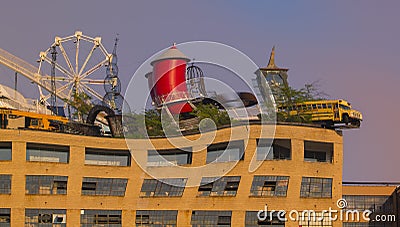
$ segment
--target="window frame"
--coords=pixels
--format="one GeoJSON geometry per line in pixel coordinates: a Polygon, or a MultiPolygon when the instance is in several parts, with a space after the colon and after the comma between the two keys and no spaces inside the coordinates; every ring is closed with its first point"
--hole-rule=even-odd
{"type": "Polygon", "coordinates": [[[305,177],[303,176],[302,178],[300,190],[300,197],[303,198],[321,198],[325,199],[328,198],[332,198],[333,182],[333,178],[315,177],[305,177]],[[326,189],[328,188],[329,190],[326,189]]]}
{"type": "Polygon", "coordinates": [[[252,184],[250,190],[250,197],[286,197],[289,185],[290,178],[289,176],[267,175],[254,175],[253,178],[252,184]],[[271,182],[275,183],[275,185],[274,190],[266,190],[267,187],[265,185],[266,182],[271,182]]]}
{"type": "Polygon", "coordinates": [[[81,190],[81,195],[84,196],[117,196],[121,197],[125,196],[128,182],[128,178],[110,178],[88,177],[83,177],[82,181],[81,190]]]}
{"type": "Polygon", "coordinates": [[[334,143],[332,142],[325,142],[308,140],[304,140],[303,145],[304,146],[303,151],[303,157],[305,162],[309,162],[328,163],[334,163],[334,143]],[[325,158],[323,160],[319,157],[322,153],[325,154],[325,158]]]}
{"type": "Polygon", "coordinates": [[[260,138],[256,140],[257,145],[256,150],[257,161],[273,161],[292,160],[292,148],[291,139],[283,138],[260,138]],[[265,155],[261,153],[262,149],[267,149],[268,147],[268,150],[265,155]],[[266,145],[271,145],[271,147],[270,147],[266,145]],[[289,155],[286,154],[288,153],[289,155]]]}
{"type": "Polygon", "coordinates": [[[1,141],[0,144],[0,151],[1,155],[0,157],[4,155],[6,157],[1,159],[0,158],[0,162],[5,161],[12,161],[12,146],[13,148],[12,142],[5,141],[1,141]],[[3,152],[7,152],[7,154],[3,154],[3,152]]]}
{"type": "Polygon", "coordinates": [[[203,177],[201,181],[201,183],[198,189],[197,197],[215,197],[222,196],[231,197],[235,197],[239,188],[241,179],[241,176],[224,176],[219,178],[217,177],[203,177]]]}
{"type": "Polygon", "coordinates": [[[127,167],[131,166],[131,160],[132,158],[129,150],[112,149],[106,148],[98,148],[86,147],[85,150],[85,165],[104,166],[123,167],[127,167]],[[127,164],[119,164],[121,165],[112,164],[113,162],[117,162],[121,160],[113,160],[112,161],[112,157],[126,157],[126,163],[127,164]],[[105,158],[103,159],[110,158],[110,160],[88,159],[89,156],[97,156],[105,158]],[[98,165],[93,162],[98,161],[98,165]],[[101,162],[106,162],[102,165],[101,162]],[[107,162],[110,162],[111,164],[107,164],[107,162]],[[93,163],[89,163],[92,161],[93,163]]]}
{"type": "Polygon", "coordinates": [[[140,192],[140,197],[144,198],[147,197],[182,197],[184,192],[187,181],[187,178],[165,178],[163,179],[144,179],[142,185],[140,192]],[[176,183],[181,183],[182,185],[180,186],[176,186],[176,183]]]}
{"type": "Polygon", "coordinates": [[[152,150],[148,150],[147,153],[147,166],[150,167],[168,166],[173,165],[183,166],[192,164],[192,147],[188,147],[186,148],[166,149],[152,150]],[[180,159],[179,161],[178,155],[186,155],[186,159],[184,163],[179,163],[180,159]],[[156,162],[149,162],[149,160],[151,156],[157,157],[158,155],[158,161],[156,162]],[[175,155],[175,160],[171,160],[174,158],[167,158],[170,157],[174,157],[175,155]],[[176,161],[176,163],[173,162],[176,161]]]}
{"type": "Polygon", "coordinates": [[[50,175],[26,175],[25,178],[25,194],[28,195],[67,195],[68,180],[68,176],[50,175]],[[54,183],[56,182],[65,182],[65,189],[59,189],[57,184],[54,183]],[[49,193],[44,193],[47,192],[49,193]]]}
{"type": "Polygon", "coordinates": [[[26,161],[31,162],[42,162],[55,163],[68,164],[69,162],[70,150],[70,146],[53,144],[32,143],[28,142],[27,144],[26,142],[26,161]],[[46,152],[53,153],[54,156],[48,156],[42,155],[43,151],[45,154],[46,152]],[[33,152],[31,151],[38,152],[38,156],[34,156],[29,152],[33,152]],[[60,160],[56,161],[49,159],[43,159],[45,158],[57,158],[60,160]],[[38,160],[32,160],[32,157],[38,158],[38,160]],[[64,159],[65,157],[65,160],[61,160],[59,159],[64,159]]]}
{"type": "Polygon", "coordinates": [[[244,160],[245,153],[244,144],[244,140],[236,140],[234,141],[217,143],[208,145],[207,149],[206,162],[207,164],[214,163],[235,162],[244,160]],[[238,157],[234,157],[236,153],[231,154],[231,151],[235,149],[238,149],[238,157]],[[228,157],[228,160],[223,159],[221,158],[226,158],[227,153],[224,152],[228,150],[231,150],[228,157]]]}

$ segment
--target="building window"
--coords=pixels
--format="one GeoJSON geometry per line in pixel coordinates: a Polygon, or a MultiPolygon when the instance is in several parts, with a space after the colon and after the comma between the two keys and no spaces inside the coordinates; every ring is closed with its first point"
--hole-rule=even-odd
{"type": "Polygon", "coordinates": [[[120,210],[81,210],[81,227],[101,226],[104,227],[118,227],[122,226],[122,211],[120,210]]]}
{"type": "Polygon", "coordinates": [[[192,162],[192,149],[190,148],[185,148],[183,149],[179,149],[157,150],[149,150],[148,153],[147,166],[161,166],[178,165],[182,165],[191,164],[192,162]]]}
{"type": "Polygon", "coordinates": [[[245,222],[245,227],[254,227],[263,226],[280,227],[284,227],[285,225],[285,221],[281,221],[286,217],[284,215],[277,212],[272,213],[272,217],[270,212],[269,211],[266,218],[265,216],[265,212],[259,214],[260,218],[259,220],[258,215],[258,211],[246,211],[245,222]],[[282,216],[277,217],[279,216],[277,215],[282,215],[282,216]]]}
{"type": "Polygon", "coordinates": [[[26,160],[28,161],[47,162],[68,163],[69,161],[69,152],[70,150],[69,146],[52,145],[44,144],[31,143],[27,143],[26,148],[26,160]]]}
{"type": "Polygon", "coordinates": [[[287,193],[289,178],[288,176],[254,176],[251,188],[250,196],[280,196],[284,197],[288,194],[287,193]]]}
{"type": "Polygon", "coordinates": [[[207,156],[206,161],[207,163],[218,162],[226,162],[242,160],[244,159],[244,142],[242,141],[233,141],[229,142],[221,143],[209,145],[207,149],[207,156]]]}
{"type": "Polygon", "coordinates": [[[85,177],[83,178],[82,187],[82,195],[86,195],[107,196],[124,196],[126,191],[127,179],[115,178],[95,178],[85,177]]]}
{"type": "Polygon", "coordinates": [[[11,175],[0,175],[0,194],[11,194],[11,175]]]}
{"type": "Polygon", "coordinates": [[[302,178],[301,189],[301,197],[305,197],[324,198],[331,198],[332,196],[332,178],[322,178],[308,177],[304,177],[302,178]]]}
{"type": "Polygon", "coordinates": [[[45,194],[49,195],[62,194],[67,194],[67,181],[68,177],[66,176],[59,176],[37,175],[27,175],[26,178],[26,194],[45,194]]]}
{"type": "MultiPolygon", "coordinates": [[[[369,210],[375,213],[391,213],[395,212],[393,209],[385,210],[386,206],[385,207],[386,203],[390,201],[390,196],[383,196],[377,195],[379,196],[369,195],[344,195],[343,198],[347,201],[347,205],[345,209],[346,211],[349,210],[357,210],[361,213],[365,211],[365,210],[369,210]]],[[[392,208],[394,204],[390,204],[388,207],[392,208]]]]}
{"type": "Polygon", "coordinates": [[[176,227],[177,225],[177,217],[178,211],[166,210],[139,210],[137,211],[136,212],[136,226],[139,227],[146,227],[159,226],[176,227]]]}
{"type": "Polygon", "coordinates": [[[178,197],[182,196],[187,180],[186,178],[167,178],[165,179],[158,179],[160,180],[152,179],[144,179],[140,195],[142,197],[178,197]]]}
{"type": "Polygon", "coordinates": [[[258,140],[257,141],[257,160],[290,160],[291,158],[291,140],[289,139],[260,139],[258,140]]]}
{"type": "Polygon", "coordinates": [[[45,226],[62,227],[66,227],[66,210],[60,209],[26,209],[25,212],[25,226],[45,226]]]}
{"type": "Polygon", "coordinates": [[[332,221],[329,216],[329,213],[325,212],[299,212],[299,226],[309,227],[314,226],[319,227],[328,226],[332,226],[332,221]]]}
{"type": "Polygon", "coordinates": [[[236,195],[239,185],[241,177],[239,176],[227,176],[219,178],[211,177],[203,177],[200,185],[198,191],[198,196],[236,196],[236,195]]]}
{"type": "Polygon", "coordinates": [[[10,210],[11,212],[10,208],[0,208],[0,226],[3,227],[9,227],[10,225],[11,215],[10,210]]]}
{"type": "Polygon", "coordinates": [[[114,166],[130,166],[131,164],[131,156],[129,150],[116,150],[104,149],[86,148],[85,151],[85,164],[88,165],[114,166]]]}
{"type": "Polygon", "coordinates": [[[0,142],[0,161],[7,161],[12,160],[12,143],[10,142],[0,142]]]}
{"type": "Polygon", "coordinates": [[[310,141],[304,141],[304,160],[310,162],[325,162],[332,163],[333,151],[333,143],[318,142],[310,141]]]}
{"type": "Polygon", "coordinates": [[[194,227],[200,226],[205,227],[211,227],[220,226],[227,227],[231,226],[231,220],[232,212],[230,211],[192,211],[191,225],[194,227]]]}

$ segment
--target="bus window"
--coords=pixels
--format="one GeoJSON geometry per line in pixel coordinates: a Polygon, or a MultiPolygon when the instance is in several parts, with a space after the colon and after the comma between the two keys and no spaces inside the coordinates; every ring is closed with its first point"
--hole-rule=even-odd
{"type": "Polygon", "coordinates": [[[332,108],[332,104],[328,104],[328,106],[327,104],[328,108],[332,108]]]}
{"type": "Polygon", "coordinates": [[[327,105],[326,104],[322,104],[322,108],[325,108],[323,109],[327,108],[327,105]]]}
{"type": "Polygon", "coordinates": [[[316,106],[316,104],[312,104],[312,108],[314,109],[318,108],[316,106]]]}
{"type": "Polygon", "coordinates": [[[309,110],[313,109],[311,107],[311,105],[307,105],[307,109],[309,110]]]}
{"type": "Polygon", "coordinates": [[[322,106],[321,104],[317,104],[317,108],[319,109],[323,107],[322,106]]]}
{"type": "Polygon", "coordinates": [[[350,107],[340,104],[340,108],[344,109],[345,110],[350,110],[350,107]]]}

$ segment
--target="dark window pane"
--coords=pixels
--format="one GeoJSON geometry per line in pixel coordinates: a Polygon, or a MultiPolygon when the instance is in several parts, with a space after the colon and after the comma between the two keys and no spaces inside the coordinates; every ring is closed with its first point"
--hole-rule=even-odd
{"type": "Polygon", "coordinates": [[[257,160],[290,160],[291,158],[291,143],[290,139],[259,139],[257,142],[257,160]]]}
{"type": "Polygon", "coordinates": [[[148,155],[147,166],[159,166],[178,165],[182,165],[191,164],[192,162],[192,149],[190,148],[185,148],[181,149],[176,149],[154,150],[150,150],[148,151],[148,155]]]}
{"type": "Polygon", "coordinates": [[[207,149],[207,156],[206,161],[207,163],[216,162],[226,162],[242,160],[244,159],[244,141],[231,141],[231,142],[215,144],[210,145],[207,149]]]}
{"type": "Polygon", "coordinates": [[[82,195],[91,195],[116,196],[124,196],[126,191],[127,179],[113,178],[92,178],[86,177],[83,179],[82,186],[82,195]]]}
{"type": "Polygon", "coordinates": [[[327,162],[331,163],[333,160],[333,143],[318,142],[310,141],[304,141],[304,159],[305,161],[316,162],[327,162]]]}
{"type": "Polygon", "coordinates": [[[97,226],[112,227],[118,227],[122,226],[122,211],[118,210],[82,210],[81,213],[81,227],[97,226]]]}
{"type": "Polygon", "coordinates": [[[53,145],[45,144],[27,143],[26,148],[26,160],[29,161],[47,162],[51,162],[68,163],[69,161],[69,149],[71,149],[67,146],[53,145]]]}
{"type": "Polygon", "coordinates": [[[192,226],[202,226],[206,227],[217,226],[227,226],[225,227],[231,226],[231,211],[192,211],[192,215],[191,222],[192,226]]]}
{"type": "Polygon", "coordinates": [[[11,194],[11,175],[0,175],[0,194],[11,194]]]}
{"type": "Polygon", "coordinates": [[[9,208],[0,208],[0,226],[8,227],[10,226],[11,214],[11,209],[9,208]]]}
{"type": "Polygon", "coordinates": [[[66,210],[60,209],[26,209],[25,212],[25,226],[53,226],[66,227],[66,210]]]}
{"type": "Polygon", "coordinates": [[[206,177],[202,178],[201,184],[199,187],[198,192],[198,196],[236,196],[237,191],[240,183],[240,176],[226,176],[218,179],[219,178],[211,177],[206,177]]]}
{"type": "Polygon", "coordinates": [[[178,211],[166,210],[140,210],[136,211],[136,226],[141,226],[139,227],[148,226],[164,226],[173,227],[177,226],[177,217],[178,211]]]}
{"type": "Polygon", "coordinates": [[[267,213],[267,216],[265,216],[265,212],[264,212],[259,215],[261,219],[258,218],[258,211],[246,211],[245,222],[245,226],[248,227],[268,226],[279,227],[284,227],[286,222],[282,221],[285,217],[284,215],[278,217],[279,212],[276,212],[272,213],[272,217],[270,212],[267,213]]]}
{"type": "Polygon", "coordinates": [[[10,142],[0,142],[0,161],[7,161],[12,159],[12,143],[10,142]]]}
{"type": "Polygon", "coordinates": [[[301,192],[301,197],[314,197],[331,198],[332,196],[332,179],[330,178],[323,178],[307,177],[303,177],[302,180],[301,189],[300,194],[301,192]]]}
{"type": "Polygon", "coordinates": [[[288,187],[289,177],[287,176],[254,176],[250,193],[251,196],[286,196],[288,187]]]}
{"type": "Polygon", "coordinates": [[[86,148],[85,151],[85,164],[90,165],[95,165],[116,166],[130,166],[131,162],[131,156],[129,150],[120,150],[104,149],[86,148]]]}
{"type": "Polygon", "coordinates": [[[182,196],[184,191],[187,180],[186,178],[168,178],[164,179],[158,179],[160,180],[152,179],[145,179],[143,182],[140,195],[142,197],[154,197],[152,196],[161,197],[178,197],[182,196]]]}
{"type": "Polygon", "coordinates": [[[67,176],[63,176],[41,175],[27,175],[26,178],[26,194],[47,194],[51,195],[62,194],[67,194],[67,182],[68,178],[67,176]]]}

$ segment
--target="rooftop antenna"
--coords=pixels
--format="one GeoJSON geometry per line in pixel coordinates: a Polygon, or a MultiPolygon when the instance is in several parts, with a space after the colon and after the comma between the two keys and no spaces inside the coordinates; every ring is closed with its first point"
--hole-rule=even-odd
{"type": "Polygon", "coordinates": [[[117,33],[115,38],[115,42],[114,47],[112,54],[116,56],[117,46],[119,40],[118,36],[120,35],[117,33]]]}
{"type": "Polygon", "coordinates": [[[56,92],[55,75],[55,71],[57,55],[56,47],[54,44],[51,48],[51,54],[52,58],[51,63],[51,93],[50,110],[56,115],[58,115],[58,111],[56,105],[56,92]]]}

